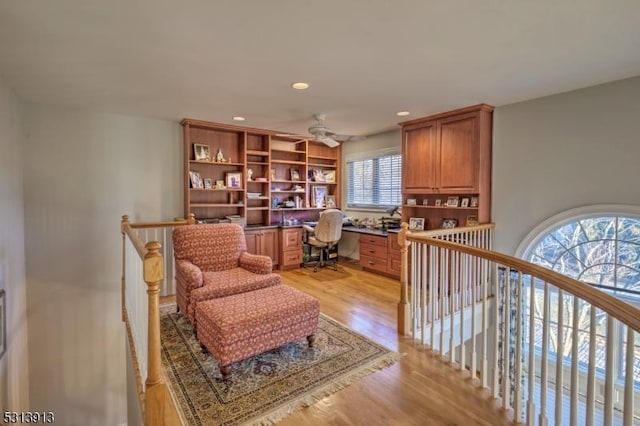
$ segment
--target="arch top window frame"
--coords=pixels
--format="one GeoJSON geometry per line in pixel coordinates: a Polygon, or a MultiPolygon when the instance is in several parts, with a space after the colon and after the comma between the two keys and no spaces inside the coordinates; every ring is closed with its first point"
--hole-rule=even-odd
{"type": "MultiPolygon", "coordinates": [[[[569,210],[551,217],[544,221],[533,229],[523,240],[516,251],[517,256],[584,282],[595,285],[602,284],[585,278],[591,276],[603,276],[607,274],[597,271],[605,271],[609,268],[608,276],[612,274],[612,288],[627,288],[619,285],[618,271],[631,269],[639,273],[637,268],[623,262],[622,248],[640,245],[640,236],[631,240],[621,239],[618,233],[620,229],[619,224],[621,220],[637,221],[640,230],[640,206],[612,204],[603,204],[582,207],[569,210]],[[558,232],[564,228],[568,228],[573,224],[581,229],[580,233],[584,235],[587,231],[582,227],[585,221],[603,219],[602,224],[615,220],[615,226],[609,234],[592,238],[587,236],[579,241],[572,241],[570,245],[558,238],[558,232]],[[610,245],[612,253],[603,254],[599,260],[581,258],[584,249],[594,243],[610,245]],[[548,239],[555,241],[558,247],[551,248],[551,256],[541,256],[539,251],[544,249],[544,242],[548,239]],[[570,258],[570,262],[563,262],[565,257],[570,258]],[[557,266],[558,262],[562,262],[561,267],[557,266]]],[[[630,297],[636,301],[640,301],[640,294],[630,297]]],[[[633,264],[638,263],[637,258],[633,264]]]]}

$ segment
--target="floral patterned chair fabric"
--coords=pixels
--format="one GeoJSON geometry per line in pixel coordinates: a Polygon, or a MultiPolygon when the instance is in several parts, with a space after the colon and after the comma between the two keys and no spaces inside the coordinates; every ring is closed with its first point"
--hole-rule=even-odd
{"type": "Polygon", "coordinates": [[[207,224],[203,225],[189,225],[178,227],[172,233],[174,251],[177,291],[177,306],[195,327],[195,303],[200,301],[232,295],[280,284],[282,281],[280,276],[272,272],[272,260],[267,256],[261,256],[248,253],[243,228],[236,224],[207,224]]]}

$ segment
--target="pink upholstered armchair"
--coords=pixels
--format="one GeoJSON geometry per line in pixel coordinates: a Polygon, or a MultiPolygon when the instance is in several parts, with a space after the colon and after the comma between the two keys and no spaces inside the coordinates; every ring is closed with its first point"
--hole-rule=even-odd
{"type": "Polygon", "coordinates": [[[243,228],[236,224],[207,224],[203,225],[189,225],[178,227],[173,231],[173,240],[177,289],[177,306],[195,327],[195,306],[198,301],[208,300],[245,292],[280,284],[282,281],[280,275],[272,273],[272,261],[270,257],[250,254],[247,250],[243,228]]]}

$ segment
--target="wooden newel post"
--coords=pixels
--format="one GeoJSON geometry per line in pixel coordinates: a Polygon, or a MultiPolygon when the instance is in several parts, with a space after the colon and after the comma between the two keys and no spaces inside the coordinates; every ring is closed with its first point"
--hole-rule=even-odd
{"type": "Polygon", "coordinates": [[[126,298],[125,294],[126,290],[126,283],[125,276],[126,272],[125,263],[126,255],[125,257],[126,243],[126,235],[125,230],[130,224],[128,215],[123,215],[121,219],[122,248],[122,262],[121,285],[121,310],[122,322],[126,321],[125,314],[125,302],[126,298]]]}
{"type": "Polygon", "coordinates": [[[188,221],[188,224],[195,224],[196,222],[195,218],[195,214],[193,213],[189,213],[187,221],[188,221]]]}
{"type": "Polygon", "coordinates": [[[153,240],[145,245],[147,252],[144,258],[143,278],[147,285],[148,305],[148,369],[145,384],[145,424],[161,424],[164,414],[164,391],[156,392],[151,388],[162,383],[161,374],[160,320],[159,309],[159,299],[160,285],[163,279],[163,258],[160,253],[161,244],[153,240]]]}
{"type": "Polygon", "coordinates": [[[397,326],[398,334],[401,335],[407,335],[410,327],[410,312],[408,290],[408,248],[410,244],[406,238],[409,226],[406,222],[403,222],[398,237],[398,244],[400,245],[401,255],[401,275],[400,280],[401,284],[400,301],[398,304],[397,326]]]}

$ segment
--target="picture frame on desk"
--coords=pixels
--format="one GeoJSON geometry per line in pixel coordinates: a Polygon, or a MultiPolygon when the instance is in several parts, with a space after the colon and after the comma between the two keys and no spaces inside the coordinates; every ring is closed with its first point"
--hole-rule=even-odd
{"type": "Polygon", "coordinates": [[[325,201],[328,193],[327,186],[315,185],[311,187],[311,207],[320,208],[325,207],[325,201]]]}
{"type": "Polygon", "coordinates": [[[463,197],[460,202],[460,207],[465,208],[469,207],[469,201],[470,201],[468,197],[463,197]]]}
{"type": "Polygon", "coordinates": [[[465,224],[465,226],[469,227],[472,226],[478,226],[479,224],[478,217],[475,215],[469,215],[471,216],[467,216],[465,224]]]}
{"type": "Polygon", "coordinates": [[[328,183],[335,183],[336,181],[336,174],[335,170],[325,170],[323,173],[324,177],[324,181],[328,183]]]}
{"type": "Polygon", "coordinates": [[[215,189],[225,189],[225,185],[224,180],[216,180],[215,185],[215,189]]]}
{"type": "Polygon", "coordinates": [[[204,189],[213,189],[213,180],[210,178],[205,178],[204,181],[204,189]]]}
{"type": "Polygon", "coordinates": [[[443,218],[441,228],[444,229],[450,229],[454,228],[458,226],[458,222],[457,219],[453,218],[443,218]]]}
{"type": "Polygon", "coordinates": [[[211,162],[212,160],[209,146],[208,145],[200,144],[195,144],[193,145],[194,153],[194,159],[197,161],[204,161],[211,162]]]}
{"type": "Polygon", "coordinates": [[[336,200],[335,196],[331,195],[327,195],[326,198],[325,203],[326,201],[326,207],[329,208],[336,208],[336,200]]]}
{"type": "Polygon", "coordinates": [[[426,219],[422,218],[411,217],[409,220],[409,230],[412,231],[422,231],[424,230],[425,220],[426,219]]]}
{"type": "Polygon", "coordinates": [[[199,172],[193,171],[189,171],[190,180],[191,186],[191,188],[196,189],[203,189],[204,187],[202,178],[199,172]]]}
{"type": "Polygon", "coordinates": [[[460,200],[461,199],[457,196],[452,196],[448,197],[446,204],[447,207],[458,207],[460,200]]]}
{"type": "Polygon", "coordinates": [[[417,205],[417,200],[414,198],[408,198],[406,201],[406,205],[410,206],[414,206],[417,205]]]}
{"type": "Polygon", "coordinates": [[[477,208],[478,206],[478,197],[476,196],[472,196],[471,198],[470,196],[470,201],[469,206],[473,208],[477,208]]]}
{"type": "Polygon", "coordinates": [[[300,181],[300,172],[299,170],[295,168],[291,168],[290,171],[290,177],[291,181],[300,181]]]}
{"type": "Polygon", "coordinates": [[[436,199],[435,202],[435,206],[440,207],[442,204],[442,200],[440,199],[436,199]]]}
{"type": "Polygon", "coordinates": [[[227,188],[231,188],[238,189],[242,188],[242,173],[240,172],[230,172],[226,174],[226,184],[227,188]]]}

